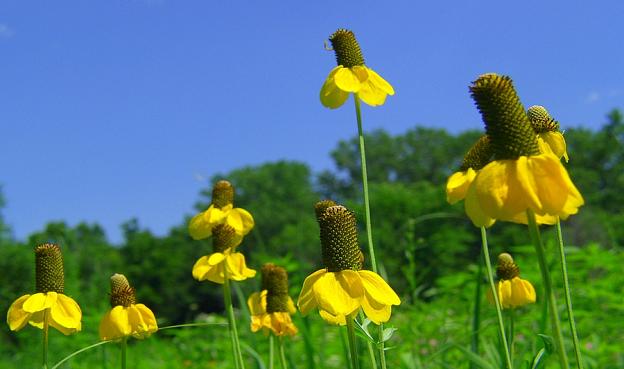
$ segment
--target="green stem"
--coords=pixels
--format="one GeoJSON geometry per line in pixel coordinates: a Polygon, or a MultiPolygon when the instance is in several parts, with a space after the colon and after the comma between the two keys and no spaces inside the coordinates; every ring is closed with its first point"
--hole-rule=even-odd
{"type": "Polygon", "coordinates": [[[357,353],[356,340],[354,326],[353,318],[349,317],[346,317],[347,330],[350,355],[352,366],[353,369],[359,369],[359,362],[357,353]]]}
{"type": "MultiPolygon", "coordinates": [[[[476,275],[476,286],[474,300],[474,305],[472,326],[471,339],[471,350],[475,355],[479,356],[479,341],[480,319],[480,309],[481,289],[482,263],[478,263],[478,269],[476,275]]],[[[469,366],[470,369],[476,368],[476,364],[470,361],[469,366]]]]}
{"type": "Polygon", "coordinates": [[[569,369],[568,359],[565,353],[563,338],[560,322],[557,310],[557,305],[554,293],[552,287],[552,280],[548,268],[544,248],[536,221],[534,212],[528,208],[527,213],[529,232],[534,245],[540,268],[545,289],[546,299],[547,297],[553,336],[558,354],[560,365],[562,369],[569,369]]]}
{"type": "Polygon", "coordinates": [[[274,337],[273,333],[270,333],[269,338],[269,369],[274,369],[274,337]]]}
{"type": "Polygon", "coordinates": [[[509,350],[510,357],[512,365],[513,367],[514,347],[515,325],[514,319],[515,320],[514,314],[515,316],[515,310],[514,308],[510,308],[509,310],[508,308],[508,319],[509,323],[508,326],[509,332],[508,336],[509,350]]]}
{"type": "Polygon", "coordinates": [[[126,369],[127,348],[127,339],[126,337],[122,339],[121,344],[121,369],[126,369]]]}
{"type": "MultiPolygon", "coordinates": [[[[370,341],[372,340],[367,339],[366,342],[372,369],[377,369],[377,364],[375,355],[375,351],[373,346],[373,342],[370,341]]],[[[359,315],[360,319],[363,323],[366,317],[362,310],[360,308],[359,315]]]]}
{"type": "Polygon", "coordinates": [[[48,358],[48,350],[49,328],[49,313],[50,309],[45,309],[44,311],[43,324],[43,350],[42,354],[43,366],[42,364],[43,369],[47,369],[48,365],[47,366],[48,358]]]}
{"type": "Polygon", "coordinates": [[[503,350],[505,358],[505,364],[508,369],[513,369],[513,368],[509,354],[509,348],[506,337],[500,302],[494,282],[487,238],[485,227],[481,227],[481,233],[483,254],[486,267],[487,276],[495,303],[498,321],[500,338],[503,345],[503,350]]]}
{"type": "Polygon", "coordinates": [[[223,285],[224,297],[225,306],[227,314],[229,326],[229,332],[231,337],[234,360],[236,369],[245,369],[244,362],[242,357],[242,353],[240,347],[240,343],[238,335],[232,301],[231,291],[227,266],[223,264],[224,276],[224,281],[223,285]]]}
{"type": "Polygon", "coordinates": [[[285,354],[284,346],[283,341],[283,337],[278,337],[278,341],[280,358],[282,369],[288,369],[287,362],[285,354]]]}
{"type": "Polygon", "coordinates": [[[565,253],[560,221],[557,217],[557,236],[559,247],[559,254],[564,288],[568,320],[572,335],[575,354],[578,369],[583,369],[582,356],[581,358],[580,346],[572,306],[572,302],[571,298],[565,253]]]}
{"type": "MultiPolygon", "coordinates": [[[[363,132],[360,102],[358,94],[354,94],[355,107],[359,141],[359,146],[361,165],[363,192],[365,212],[365,219],[368,249],[371,260],[372,271],[376,273],[378,272],[372,234],[370,207],[367,170],[364,135],[363,132]]],[[[378,325],[378,346],[381,369],[386,369],[385,349],[383,339],[383,324],[378,325]]]]}

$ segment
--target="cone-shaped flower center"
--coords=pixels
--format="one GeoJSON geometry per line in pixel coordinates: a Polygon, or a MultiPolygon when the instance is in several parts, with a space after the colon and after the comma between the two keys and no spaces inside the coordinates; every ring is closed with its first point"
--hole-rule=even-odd
{"type": "Polygon", "coordinates": [[[459,171],[465,171],[471,168],[475,170],[481,169],[491,161],[493,153],[491,147],[489,137],[486,135],[484,135],[479,138],[477,142],[472,146],[464,157],[462,164],[459,171]]]}
{"type": "Polygon", "coordinates": [[[111,288],[110,299],[111,307],[120,306],[128,307],[129,306],[136,303],[135,289],[130,286],[128,281],[126,277],[122,274],[117,274],[117,273],[110,277],[111,288]]]}
{"type": "Polygon", "coordinates": [[[262,272],[262,277],[261,286],[262,290],[267,290],[267,304],[266,311],[267,313],[280,312],[289,312],[288,305],[289,298],[288,291],[288,278],[286,270],[283,268],[270,263],[263,265],[261,272],[262,272]]]}
{"type": "Polygon", "coordinates": [[[486,128],[486,132],[489,137],[494,155],[496,160],[515,159],[521,156],[539,155],[539,148],[535,133],[509,77],[492,74],[486,74],[479,77],[470,87],[471,94],[483,118],[486,128]]]}
{"type": "Polygon", "coordinates": [[[559,123],[553,119],[547,110],[543,106],[535,105],[530,107],[527,111],[527,115],[532,126],[536,133],[553,132],[558,132],[560,129],[559,123]]]}
{"type": "Polygon", "coordinates": [[[315,212],[317,220],[318,221],[325,211],[329,207],[337,205],[337,203],[332,200],[326,199],[328,200],[322,200],[316,203],[314,207],[315,207],[315,212]]]}
{"type": "Polygon", "coordinates": [[[226,223],[215,226],[213,230],[213,251],[216,252],[222,253],[227,249],[235,247],[239,245],[241,241],[241,236],[237,235],[235,229],[227,224],[226,223]]]}
{"type": "Polygon", "coordinates": [[[229,181],[224,180],[220,180],[214,185],[212,193],[212,204],[218,208],[222,208],[228,205],[233,203],[234,195],[234,188],[229,181]]]}
{"type": "Polygon", "coordinates": [[[64,293],[64,274],[62,253],[58,245],[49,243],[39,245],[35,248],[36,276],[36,291],[44,293],[51,292],[64,293]]]}
{"type": "Polygon", "coordinates": [[[520,269],[514,261],[511,255],[507,253],[501,253],[498,257],[498,262],[496,270],[497,276],[500,280],[510,280],[514,278],[519,276],[520,269]]]}
{"type": "Polygon", "coordinates": [[[336,55],[337,64],[349,69],[354,66],[360,66],[364,65],[364,59],[359,45],[352,31],[344,29],[338,29],[335,33],[330,36],[329,40],[336,55]]]}
{"type": "Polygon", "coordinates": [[[338,272],[344,270],[360,270],[362,266],[362,254],[358,245],[356,221],[354,214],[345,207],[340,205],[327,207],[318,219],[320,230],[320,235],[322,251],[322,261],[329,272],[338,272]]]}

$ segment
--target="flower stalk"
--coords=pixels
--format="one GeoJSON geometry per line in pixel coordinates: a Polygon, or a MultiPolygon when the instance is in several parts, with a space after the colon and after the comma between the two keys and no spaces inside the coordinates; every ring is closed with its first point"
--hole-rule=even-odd
{"type": "Polygon", "coordinates": [[[47,366],[48,360],[48,351],[49,329],[49,310],[46,309],[43,314],[44,315],[43,320],[43,350],[42,354],[43,366],[42,364],[43,369],[47,369],[48,365],[47,366]]]}
{"type": "Polygon", "coordinates": [[[284,345],[283,341],[283,337],[278,337],[279,354],[280,360],[281,365],[282,369],[288,369],[287,361],[286,359],[284,345]]]}
{"type": "Polygon", "coordinates": [[[353,318],[349,317],[347,319],[347,329],[349,349],[351,361],[351,369],[359,369],[359,362],[358,358],[356,342],[353,318]]]}
{"type": "Polygon", "coordinates": [[[552,331],[561,369],[569,369],[569,364],[565,352],[562,332],[557,309],[557,305],[552,286],[552,282],[547,263],[545,253],[535,215],[531,209],[527,209],[527,215],[529,232],[534,245],[540,268],[544,285],[551,322],[552,331]]]}
{"type": "Polygon", "coordinates": [[[230,283],[228,274],[228,270],[227,266],[224,266],[224,281],[223,285],[224,297],[224,302],[228,319],[228,323],[229,331],[232,343],[233,359],[234,357],[235,367],[238,369],[243,369],[245,368],[240,347],[240,343],[237,330],[232,301],[230,283]]]}
{"type": "Polygon", "coordinates": [[[578,369],[583,369],[583,364],[580,349],[580,343],[578,337],[575,321],[573,313],[571,297],[568,277],[567,266],[563,241],[560,220],[557,218],[556,228],[557,226],[557,237],[559,250],[559,254],[562,274],[568,320],[571,330],[576,361],[578,369]]]}

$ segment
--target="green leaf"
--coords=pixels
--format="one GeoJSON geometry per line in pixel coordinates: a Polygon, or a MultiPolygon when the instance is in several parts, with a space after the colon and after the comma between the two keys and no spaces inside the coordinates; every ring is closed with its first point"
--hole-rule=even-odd
{"type": "Polygon", "coordinates": [[[553,338],[547,335],[542,334],[538,334],[538,335],[542,340],[544,344],[544,350],[545,348],[547,354],[552,354],[554,351],[554,343],[553,338]]]}
{"type": "Polygon", "coordinates": [[[398,329],[393,327],[388,327],[383,330],[382,339],[383,342],[390,340],[393,335],[398,329]]]}
{"type": "Polygon", "coordinates": [[[545,360],[549,355],[546,350],[543,348],[541,348],[534,357],[531,364],[530,369],[539,369],[543,367],[543,362],[544,364],[545,360]]]}

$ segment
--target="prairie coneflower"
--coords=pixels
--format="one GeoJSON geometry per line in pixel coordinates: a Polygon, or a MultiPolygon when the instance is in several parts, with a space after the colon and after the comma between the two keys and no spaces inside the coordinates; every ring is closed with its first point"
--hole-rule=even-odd
{"type": "Polygon", "coordinates": [[[527,115],[532,126],[537,134],[538,144],[541,152],[551,152],[559,158],[564,158],[567,163],[569,160],[565,140],[563,134],[560,130],[560,126],[558,122],[552,118],[546,109],[542,106],[538,105],[533,105],[527,111],[527,115]]]}
{"type": "Polygon", "coordinates": [[[362,269],[363,256],[359,248],[357,237],[356,221],[353,213],[343,206],[339,205],[334,205],[330,202],[320,202],[316,204],[317,218],[319,223],[322,252],[322,260],[325,267],[313,273],[305,279],[298,301],[298,306],[302,314],[307,314],[312,309],[317,307],[322,318],[328,322],[334,324],[345,325],[362,308],[367,317],[376,324],[388,321],[391,314],[391,305],[400,305],[400,299],[388,284],[376,273],[362,269]]]}
{"type": "Polygon", "coordinates": [[[131,336],[138,339],[144,339],[159,329],[153,312],[144,304],[136,303],[135,289],[130,286],[126,277],[121,274],[114,274],[111,278],[111,288],[110,299],[111,309],[104,316],[101,321],[99,328],[99,335],[102,340],[106,340],[123,339],[131,336]]]}
{"type": "Polygon", "coordinates": [[[374,71],[365,65],[363,56],[358,43],[353,32],[345,29],[339,29],[328,38],[335,53],[338,66],[330,72],[320,91],[320,100],[324,106],[334,109],[343,105],[352,92],[356,99],[360,99],[370,106],[376,106],[383,105],[387,95],[394,95],[394,90],[392,86],[374,71]]]}
{"type": "MultiPolygon", "coordinates": [[[[519,268],[509,253],[503,253],[498,256],[498,264],[496,269],[496,273],[498,278],[497,286],[497,293],[501,306],[506,309],[519,307],[529,304],[535,303],[536,299],[536,295],[534,287],[530,282],[519,277],[519,268]]],[[[488,294],[488,299],[492,304],[494,301],[491,291],[488,294]]]]}
{"type": "Polygon", "coordinates": [[[296,311],[294,304],[288,293],[288,277],[285,269],[270,263],[264,265],[261,271],[262,278],[261,287],[261,291],[253,293],[249,298],[247,303],[251,314],[251,329],[254,333],[262,329],[265,334],[271,332],[277,336],[294,335],[299,331],[293,323],[291,317],[296,311]]]}
{"type": "Polygon", "coordinates": [[[532,211],[541,223],[552,224],[556,222],[557,217],[564,219],[577,212],[584,202],[581,195],[570,179],[569,175],[557,156],[550,152],[541,153],[535,133],[514,89],[510,77],[486,74],[479,77],[471,87],[471,93],[483,117],[493,153],[494,160],[481,169],[474,178],[466,194],[465,206],[467,214],[475,225],[489,227],[497,220],[508,221],[527,224],[527,211],[532,211]]]}

